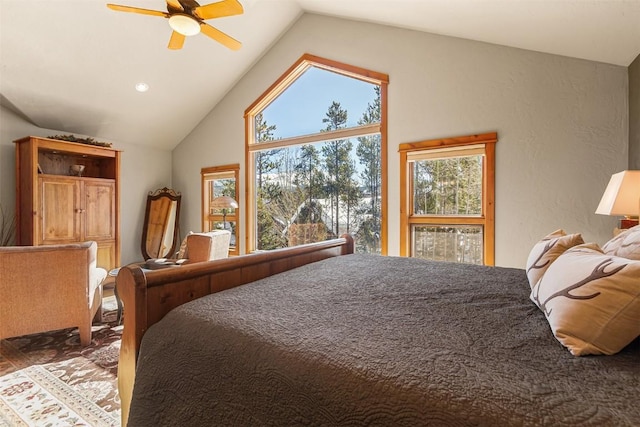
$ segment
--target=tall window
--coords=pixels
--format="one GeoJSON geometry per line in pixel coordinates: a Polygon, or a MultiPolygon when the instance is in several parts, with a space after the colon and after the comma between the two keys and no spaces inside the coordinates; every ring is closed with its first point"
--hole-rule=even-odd
{"type": "Polygon", "coordinates": [[[496,133],[425,141],[400,145],[401,169],[401,255],[436,260],[490,265],[494,265],[494,190],[496,133]]]}
{"type": "Polygon", "coordinates": [[[355,236],[357,252],[386,253],[386,226],[385,221],[386,199],[385,179],[386,173],[386,86],[389,78],[385,75],[305,54],[245,112],[247,152],[247,251],[273,249],[330,239],[347,232],[355,236]]]}
{"type": "Polygon", "coordinates": [[[229,207],[212,207],[211,203],[215,198],[223,196],[231,197],[233,200],[238,201],[239,193],[238,189],[239,179],[239,164],[203,168],[201,171],[202,187],[202,227],[203,231],[211,231],[219,229],[226,229],[231,231],[230,247],[229,252],[232,255],[239,255],[239,229],[238,225],[239,213],[239,208],[229,207]]]}

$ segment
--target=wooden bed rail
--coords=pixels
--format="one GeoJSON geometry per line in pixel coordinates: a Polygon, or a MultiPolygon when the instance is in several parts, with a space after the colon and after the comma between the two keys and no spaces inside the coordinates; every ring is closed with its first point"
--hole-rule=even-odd
{"type": "Polygon", "coordinates": [[[143,270],[140,265],[134,264],[121,268],[116,279],[116,287],[124,306],[125,314],[118,368],[118,385],[121,402],[122,426],[126,426],[133,389],[136,365],[142,339],[148,328],[159,321],[171,310],[180,305],[206,295],[235,287],[307,264],[332,257],[354,253],[354,243],[351,236],[344,235],[336,239],[304,245],[224,259],[156,270],[143,270]]]}

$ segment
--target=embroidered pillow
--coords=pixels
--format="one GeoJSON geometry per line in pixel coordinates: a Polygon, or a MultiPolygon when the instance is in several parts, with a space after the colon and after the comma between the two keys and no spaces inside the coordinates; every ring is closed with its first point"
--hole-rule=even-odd
{"type": "Polygon", "coordinates": [[[568,249],[577,245],[584,243],[581,234],[575,234],[567,235],[561,228],[549,234],[534,245],[528,257],[526,265],[526,272],[531,287],[533,288],[543,276],[551,264],[563,253],[568,249]]]}
{"type": "Polygon", "coordinates": [[[575,356],[594,354],[612,355],[618,352],[640,335],[640,262],[605,254],[593,243],[572,247],[555,260],[538,283],[532,290],[531,299],[543,311],[556,338],[575,356]]]}
{"type": "Polygon", "coordinates": [[[634,260],[640,260],[640,225],[638,225],[622,232],[607,242],[602,248],[604,253],[634,260]]]}

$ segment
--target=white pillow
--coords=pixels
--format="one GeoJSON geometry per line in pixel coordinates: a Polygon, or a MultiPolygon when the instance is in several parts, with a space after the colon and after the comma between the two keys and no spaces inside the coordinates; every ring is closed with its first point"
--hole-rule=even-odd
{"type": "Polygon", "coordinates": [[[528,257],[526,264],[526,271],[530,286],[533,288],[543,276],[551,264],[563,253],[568,249],[574,246],[584,243],[581,234],[575,234],[567,235],[561,228],[549,234],[534,245],[528,257]]]}
{"type": "Polygon", "coordinates": [[[554,261],[537,285],[531,291],[531,300],[542,309],[555,336],[573,355],[602,354],[610,355],[618,352],[640,335],[640,261],[636,261],[604,254],[595,243],[591,243],[577,246],[568,250],[554,261]]]}
{"type": "Polygon", "coordinates": [[[640,260],[640,224],[622,232],[607,242],[602,248],[604,253],[634,260],[640,260]]]}

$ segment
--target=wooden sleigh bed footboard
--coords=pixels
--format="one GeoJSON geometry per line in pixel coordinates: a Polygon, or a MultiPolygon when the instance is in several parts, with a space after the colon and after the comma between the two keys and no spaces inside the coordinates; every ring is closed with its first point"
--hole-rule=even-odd
{"type": "Polygon", "coordinates": [[[337,239],[277,250],[246,255],[220,260],[192,264],[158,270],[145,270],[134,264],[121,268],[115,282],[125,310],[124,324],[118,368],[118,385],[121,402],[122,418],[122,425],[126,426],[135,378],[136,365],[142,338],[149,327],[161,320],[169,311],[178,306],[201,297],[245,284],[310,263],[337,256],[354,253],[354,242],[350,236],[346,235],[337,239]]]}

